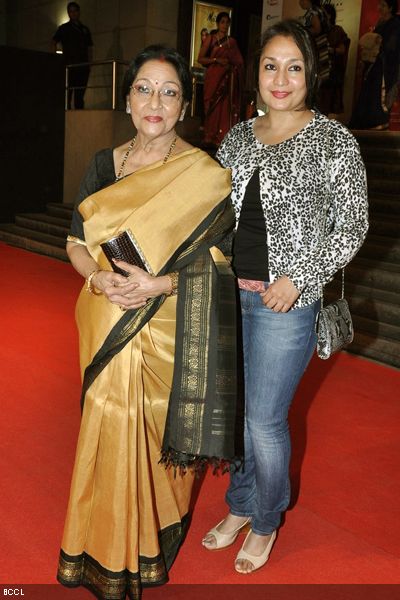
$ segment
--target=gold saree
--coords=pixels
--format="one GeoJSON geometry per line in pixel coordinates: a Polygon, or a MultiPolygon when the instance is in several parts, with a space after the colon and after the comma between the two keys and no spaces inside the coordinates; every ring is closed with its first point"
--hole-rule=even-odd
{"type": "MultiPolygon", "coordinates": [[[[171,423],[183,421],[186,434],[210,426],[217,441],[225,435],[220,408],[207,409],[207,394],[215,392],[225,408],[233,402],[223,383],[229,377],[223,364],[218,374],[213,369],[214,387],[209,384],[212,353],[232,345],[233,333],[222,322],[218,348],[202,351],[212,346],[213,324],[219,327],[215,307],[226,286],[217,283],[229,272],[223,254],[210,244],[220,239],[233,226],[233,216],[226,200],[230,190],[230,175],[203,152],[193,149],[178,155],[163,165],[159,163],[143,169],[85,199],[79,207],[84,219],[85,240],[89,251],[103,269],[110,268],[99,244],[129,227],[154,275],[179,269],[178,297],[155,298],[142,309],[123,313],[103,296],[92,295],[82,290],[77,303],[76,315],[80,338],[80,353],[83,382],[83,412],[58,572],[58,580],[66,586],[85,585],[101,599],[139,598],[142,585],[163,584],[185,533],[193,476],[191,470],[166,468],[160,462],[161,456],[171,451],[174,456],[204,456],[203,431],[194,440],[181,440],[180,431],[173,431],[166,442],[164,435],[174,380],[176,417],[168,415],[171,423]],[[178,340],[176,325],[186,341],[178,340]]],[[[232,449],[211,443],[212,455],[232,455],[232,449]]],[[[231,437],[232,425],[230,420],[225,434],[231,437]]]]}

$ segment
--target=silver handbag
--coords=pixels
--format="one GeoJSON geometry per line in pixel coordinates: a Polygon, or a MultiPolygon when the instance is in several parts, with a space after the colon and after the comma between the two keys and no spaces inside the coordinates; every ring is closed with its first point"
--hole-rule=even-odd
{"type": "Polygon", "coordinates": [[[353,325],[348,303],[344,296],[344,269],[342,272],[342,297],[339,299],[323,307],[323,297],[321,308],[316,319],[317,349],[317,354],[319,358],[326,360],[334,353],[342,349],[353,341],[354,333],[353,325]]]}

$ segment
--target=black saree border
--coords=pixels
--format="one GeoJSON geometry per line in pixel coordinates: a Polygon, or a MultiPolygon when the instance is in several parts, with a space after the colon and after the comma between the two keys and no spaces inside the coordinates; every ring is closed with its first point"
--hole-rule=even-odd
{"type": "Polygon", "coordinates": [[[184,470],[189,467],[199,471],[203,470],[208,463],[215,469],[228,470],[230,463],[240,459],[235,452],[235,433],[237,390],[236,325],[236,287],[233,273],[225,260],[214,261],[209,249],[229,231],[232,214],[225,209],[214,221],[202,238],[198,246],[199,252],[187,267],[179,272],[175,345],[175,366],[162,447],[161,463],[184,470]]]}
{"type": "Polygon", "coordinates": [[[127,569],[117,572],[104,568],[94,557],[85,552],[75,556],[68,555],[62,548],[60,552],[59,563],[57,574],[57,579],[64,587],[73,588],[83,586],[93,593],[100,600],[125,600],[127,595],[132,600],[140,600],[142,588],[159,586],[168,582],[168,572],[186,535],[189,523],[189,515],[185,515],[180,522],[170,525],[159,531],[160,553],[154,557],[147,557],[139,555],[139,572],[133,573],[127,569]]]}

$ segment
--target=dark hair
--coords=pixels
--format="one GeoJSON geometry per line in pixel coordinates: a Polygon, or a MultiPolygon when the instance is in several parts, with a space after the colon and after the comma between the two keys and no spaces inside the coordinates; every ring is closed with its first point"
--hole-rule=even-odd
{"type": "Polygon", "coordinates": [[[325,11],[329,19],[330,23],[332,26],[336,24],[336,19],[337,15],[335,6],[331,4],[325,4],[323,8],[325,11]]]}
{"type": "Polygon", "coordinates": [[[318,78],[318,64],[315,43],[310,33],[298,21],[289,19],[277,23],[267,29],[263,36],[260,50],[256,56],[255,64],[256,80],[258,80],[258,75],[260,60],[262,52],[269,41],[278,36],[292,38],[299,49],[303,57],[305,66],[305,77],[307,93],[305,100],[306,107],[310,110],[314,106],[319,83],[318,78]]]}
{"type": "Polygon", "coordinates": [[[129,94],[131,85],[135,79],[140,68],[149,60],[163,60],[169,63],[175,68],[182,87],[182,96],[184,101],[189,103],[192,98],[192,77],[187,62],[175,49],[159,44],[155,44],[144,48],[131,62],[125,74],[122,86],[122,93],[124,101],[129,94]]]}
{"type": "Polygon", "coordinates": [[[398,0],[385,0],[385,1],[390,9],[392,15],[394,16],[397,14],[398,10],[398,0]]]}
{"type": "Polygon", "coordinates": [[[68,13],[71,8],[74,8],[79,11],[80,11],[80,7],[78,3],[76,2],[69,2],[67,5],[67,11],[68,13]]]}
{"type": "Polygon", "coordinates": [[[219,12],[216,18],[216,23],[219,24],[219,23],[223,17],[227,17],[231,22],[231,19],[228,12],[219,12]]]}

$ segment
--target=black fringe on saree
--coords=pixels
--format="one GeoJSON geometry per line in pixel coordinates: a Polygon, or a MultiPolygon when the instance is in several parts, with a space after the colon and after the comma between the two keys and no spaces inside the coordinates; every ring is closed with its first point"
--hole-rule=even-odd
{"type": "MultiPolygon", "coordinates": [[[[234,276],[226,262],[215,263],[209,249],[219,243],[233,228],[234,218],[229,199],[225,199],[209,215],[161,271],[159,275],[179,270],[175,357],[174,374],[162,449],[161,461],[167,466],[184,469],[190,467],[200,470],[207,464],[226,471],[231,463],[237,464],[238,458],[235,449],[235,426],[237,395],[236,318],[236,297],[234,276]]],[[[81,403],[83,407],[85,393],[96,377],[110,361],[154,315],[166,298],[162,296],[149,301],[142,309],[127,311],[110,332],[101,348],[85,371],[81,403]]]]}

